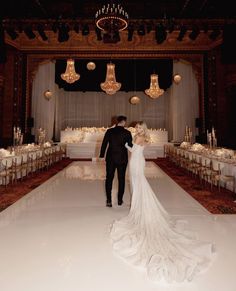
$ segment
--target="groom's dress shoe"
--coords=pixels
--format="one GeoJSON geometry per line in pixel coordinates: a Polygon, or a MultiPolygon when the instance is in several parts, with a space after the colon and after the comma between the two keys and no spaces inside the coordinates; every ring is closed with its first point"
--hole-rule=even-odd
{"type": "Polygon", "coordinates": [[[123,201],[118,201],[118,205],[121,206],[123,203],[123,201]]]}
{"type": "Polygon", "coordinates": [[[110,202],[106,202],[106,207],[112,207],[112,203],[110,202]]]}

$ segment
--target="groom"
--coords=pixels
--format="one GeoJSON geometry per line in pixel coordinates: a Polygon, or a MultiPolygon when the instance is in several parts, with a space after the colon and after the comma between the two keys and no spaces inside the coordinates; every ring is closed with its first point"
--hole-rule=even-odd
{"type": "Polygon", "coordinates": [[[125,176],[128,160],[128,154],[125,145],[127,142],[130,147],[132,147],[132,136],[130,132],[124,128],[126,123],[127,118],[124,116],[118,116],[116,126],[107,130],[104,137],[101,147],[100,154],[100,158],[104,158],[106,149],[108,145],[108,148],[106,154],[106,179],[105,183],[106,195],[106,200],[107,198],[106,205],[108,207],[112,207],[112,201],[111,197],[112,187],[115,171],[117,170],[118,178],[118,205],[123,205],[123,198],[125,187],[125,176]]]}

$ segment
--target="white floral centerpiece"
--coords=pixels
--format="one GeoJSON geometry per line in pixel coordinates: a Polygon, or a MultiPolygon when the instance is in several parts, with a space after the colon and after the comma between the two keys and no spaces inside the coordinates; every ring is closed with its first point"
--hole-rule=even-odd
{"type": "Polygon", "coordinates": [[[191,145],[190,142],[187,142],[185,141],[181,143],[180,146],[182,148],[186,149],[190,148],[191,145]]]}
{"type": "Polygon", "coordinates": [[[43,146],[45,148],[51,147],[51,143],[47,141],[47,142],[44,143],[43,146]]]}
{"type": "Polygon", "coordinates": [[[37,149],[38,149],[38,145],[36,145],[33,143],[25,145],[20,148],[21,152],[24,152],[33,151],[37,149]]]}
{"type": "Polygon", "coordinates": [[[234,155],[234,151],[230,149],[220,148],[222,149],[217,149],[214,151],[214,155],[215,155],[222,158],[229,158],[231,159],[234,155]]]}
{"type": "MultiPolygon", "coordinates": [[[[63,140],[63,143],[67,144],[71,143],[90,142],[102,142],[105,133],[110,127],[85,127],[75,128],[69,127],[67,126],[64,131],[68,133],[70,133],[67,135],[63,135],[63,139],[61,136],[61,140],[63,140]]],[[[150,143],[154,143],[163,142],[163,138],[165,143],[166,142],[168,138],[166,129],[149,129],[150,135],[150,143]],[[158,134],[162,134],[160,138],[158,134]]],[[[126,129],[130,131],[132,136],[134,136],[136,132],[136,128],[134,127],[127,127],[126,129]]],[[[111,126],[114,127],[115,125],[111,126]]]]}
{"type": "Polygon", "coordinates": [[[7,157],[12,155],[10,152],[10,151],[4,149],[0,149],[0,158],[2,158],[7,157]]]}
{"type": "Polygon", "coordinates": [[[192,151],[201,152],[205,150],[205,148],[202,144],[196,143],[192,145],[191,144],[191,149],[192,151]]]}

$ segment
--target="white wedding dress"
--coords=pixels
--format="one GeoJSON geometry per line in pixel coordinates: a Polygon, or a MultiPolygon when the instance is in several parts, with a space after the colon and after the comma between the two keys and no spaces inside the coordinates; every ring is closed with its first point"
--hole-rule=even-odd
{"type": "Polygon", "coordinates": [[[183,228],[183,222],[173,221],[158,200],[144,174],[145,162],[143,153],[144,147],[135,143],[132,148],[126,146],[132,152],[129,164],[129,170],[132,194],[131,208],[127,216],[114,222],[112,226],[110,235],[112,240],[114,251],[127,261],[134,265],[146,268],[148,276],[151,280],[158,281],[163,280],[167,282],[174,282],[191,281],[196,274],[206,269],[212,260],[212,244],[199,241],[183,228]]]}

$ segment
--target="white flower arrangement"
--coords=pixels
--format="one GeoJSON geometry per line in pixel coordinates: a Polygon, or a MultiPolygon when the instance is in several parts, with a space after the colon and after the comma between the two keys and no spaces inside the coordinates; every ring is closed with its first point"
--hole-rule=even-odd
{"type": "Polygon", "coordinates": [[[222,158],[231,158],[229,159],[233,158],[234,154],[234,151],[229,149],[222,148],[220,149],[216,149],[214,152],[215,155],[222,158]]]}
{"type": "Polygon", "coordinates": [[[43,145],[44,149],[45,148],[51,147],[51,143],[49,142],[45,142],[43,145]]]}
{"type": "Polygon", "coordinates": [[[182,148],[186,149],[190,148],[191,145],[190,142],[185,142],[185,141],[181,143],[180,146],[182,148]]]}
{"type": "Polygon", "coordinates": [[[12,156],[11,155],[10,151],[4,149],[0,149],[0,157],[3,158],[8,156],[12,156]]]}
{"type": "MultiPolygon", "coordinates": [[[[76,143],[90,141],[102,141],[104,135],[107,129],[111,128],[109,127],[83,127],[77,128],[67,127],[66,126],[65,131],[73,132],[73,136],[74,134],[75,132],[75,136],[74,136],[63,137],[63,142],[66,143],[76,143]],[[90,134],[95,134],[95,136],[91,138],[90,134]]],[[[159,141],[155,135],[156,133],[160,132],[164,132],[167,130],[163,129],[149,129],[150,133],[150,143],[154,143],[159,142],[159,141]]],[[[125,128],[130,131],[132,136],[134,136],[136,132],[136,128],[134,127],[125,128]]]]}
{"type": "Polygon", "coordinates": [[[191,148],[192,151],[201,152],[205,150],[205,148],[202,144],[196,143],[192,145],[191,148]]]}

